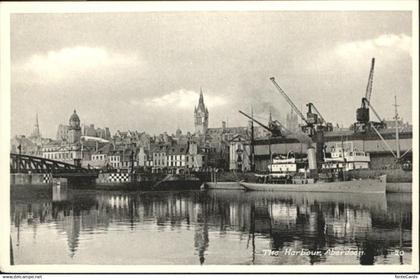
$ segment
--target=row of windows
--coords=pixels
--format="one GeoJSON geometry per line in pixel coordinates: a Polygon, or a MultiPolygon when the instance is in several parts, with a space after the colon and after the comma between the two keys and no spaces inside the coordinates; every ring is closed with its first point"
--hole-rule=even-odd
{"type": "Polygon", "coordinates": [[[185,155],[168,155],[167,158],[168,156],[169,160],[180,160],[185,158],[185,155]]]}
{"type": "Polygon", "coordinates": [[[156,157],[166,157],[166,153],[153,153],[153,156],[156,157]]]}
{"type": "Polygon", "coordinates": [[[55,148],[45,148],[44,147],[43,152],[53,152],[57,149],[55,148]]]}
{"type": "Polygon", "coordinates": [[[120,160],[120,156],[109,156],[109,160],[115,162],[119,162],[120,160]]]}
{"type": "Polygon", "coordinates": [[[92,155],[92,160],[105,160],[106,159],[106,155],[92,155]]]}
{"type": "Polygon", "coordinates": [[[166,161],[162,160],[154,160],[154,164],[157,165],[165,165],[166,163],[166,161]]]}
{"type": "Polygon", "coordinates": [[[185,166],[185,162],[171,162],[167,165],[170,166],[185,166]]]}
{"type": "Polygon", "coordinates": [[[43,156],[44,158],[51,159],[73,159],[73,153],[65,152],[67,153],[62,152],[64,153],[44,153],[43,156]]]}
{"type": "Polygon", "coordinates": [[[153,160],[156,165],[165,164],[166,164],[167,161],[170,165],[171,162],[181,162],[185,161],[186,162],[190,162],[188,161],[194,162],[194,157],[192,156],[188,156],[182,155],[182,158],[181,155],[171,155],[167,157],[169,158],[157,159],[153,160]],[[168,160],[165,160],[166,159],[168,160]]]}
{"type": "MultiPolygon", "coordinates": [[[[110,165],[115,168],[124,167],[129,167],[131,166],[131,162],[110,162],[110,165]]],[[[133,164],[135,167],[139,165],[137,161],[134,161],[133,164]]]]}

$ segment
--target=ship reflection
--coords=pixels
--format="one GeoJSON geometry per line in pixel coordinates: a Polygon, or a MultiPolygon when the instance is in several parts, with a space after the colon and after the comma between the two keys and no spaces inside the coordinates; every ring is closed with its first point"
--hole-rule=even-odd
{"type": "MultiPolygon", "coordinates": [[[[234,232],[241,239],[247,239],[245,249],[250,252],[249,263],[257,264],[263,262],[261,250],[282,251],[289,249],[304,249],[320,253],[312,253],[304,260],[308,264],[328,262],[327,249],[349,248],[364,252],[360,256],[354,256],[348,264],[375,264],[378,255],[387,259],[391,250],[411,250],[411,195],[375,195],[304,193],[271,193],[223,191],[193,192],[117,192],[72,190],[62,186],[57,186],[61,188],[52,188],[52,194],[36,198],[13,198],[11,206],[12,221],[16,233],[12,237],[14,246],[24,245],[20,238],[21,229],[32,230],[33,237],[37,238],[37,227],[41,224],[52,224],[56,232],[67,237],[68,255],[73,259],[85,241],[94,241],[94,234],[106,234],[110,229],[123,232],[140,230],[148,226],[152,231],[150,237],[153,237],[153,231],[191,231],[194,253],[199,264],[207,263],[211,258],[208,252],[214,238],[222,238],[234,232]]],[[[282,264],[285,260],[281,256],[270,259],[270,264],[282,264]]],[[[399,259],[401,264],[405,263],[406,258],[402,252],[399,259]]]]}

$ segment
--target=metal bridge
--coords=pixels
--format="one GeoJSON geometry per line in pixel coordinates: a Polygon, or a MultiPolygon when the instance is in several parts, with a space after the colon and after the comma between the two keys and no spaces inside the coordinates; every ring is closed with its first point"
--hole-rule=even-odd
{"type": "Polygon", "coordinates": [[[63,177],[67,178],[74,177],[72,178],[84,177],[88,178],[97,177],[98,175],[97,171],[84,168],[71,164],[66,163],[59,161],[34,156],[10,153],[10,173],[51,173],[55,177],[63,177]]]}

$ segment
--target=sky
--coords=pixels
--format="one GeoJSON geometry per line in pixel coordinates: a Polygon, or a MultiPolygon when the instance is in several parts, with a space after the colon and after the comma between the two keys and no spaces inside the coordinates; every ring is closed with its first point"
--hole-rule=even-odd
{"type": "Polygon", "coordinates": [[[268,11],[263,12],[178,12],[15,14],[11,15],[11,72],[12,134],[31,134],[37,112],[42,136],[55,138],[58,124],[67,124],[71,114],[76,110],[83,124],[110,128],[111,132],[131,130],[145,131],[150,134],[173,133],[178,127],[184,132],[194,130],[193,114],[201,87],[209,113],[209,127],[220,127],[222,121],[227,121],[228,126],[246,126],[247,120],[237,110],[250,112],[252,108],[259,120],[266,121],[271,110],[274,119],[283,120],[291,108],[269,80],[272,75],[301,111],[306,112],[305,104],[313,102],[326,120],[347,127],[355,121],[355,112],[365,93],[372,56],[376,59],[371,102],[382,118],[391,119],[394,115],[394,94],[398,99],[400,116],[411,123],[412,67],[411,12],[346,12],[268,11]]]}

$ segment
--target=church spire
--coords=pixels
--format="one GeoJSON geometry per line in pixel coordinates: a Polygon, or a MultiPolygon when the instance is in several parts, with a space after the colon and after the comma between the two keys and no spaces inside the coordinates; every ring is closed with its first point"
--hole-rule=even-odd
{"type": "Polygon", "coordinates": [[[200,134],[205,135],[208,127],[208,117],[209,113],[204,103],[204,99],[203,92],[202,88],[200,86],[200,94],[199,99],[198,106],[195,108],[194,113],[195,132],[200,134]]]}
{"type": "Polygon", "coordinates": [[[201,86],[200,88],[200,92],[199,101],[197,109],[200,111],[201,111],[205,112],[206,110],[206,108],[204,102],[203,92],[201,86]]]}
{"type": "Polygon", "coordinates": [[[200,91],[199,104],[203,104],[204,106],[204,101],[202,88],[200,86],[200,91]]]}
{"type": "Polygon", "coordinates": [[[36,113],[36,118],[34,127],[33,131],[31,135],[31,137],[35,138],[39,138],[41,137],[39,128],[38,113],[36,113]]]}

